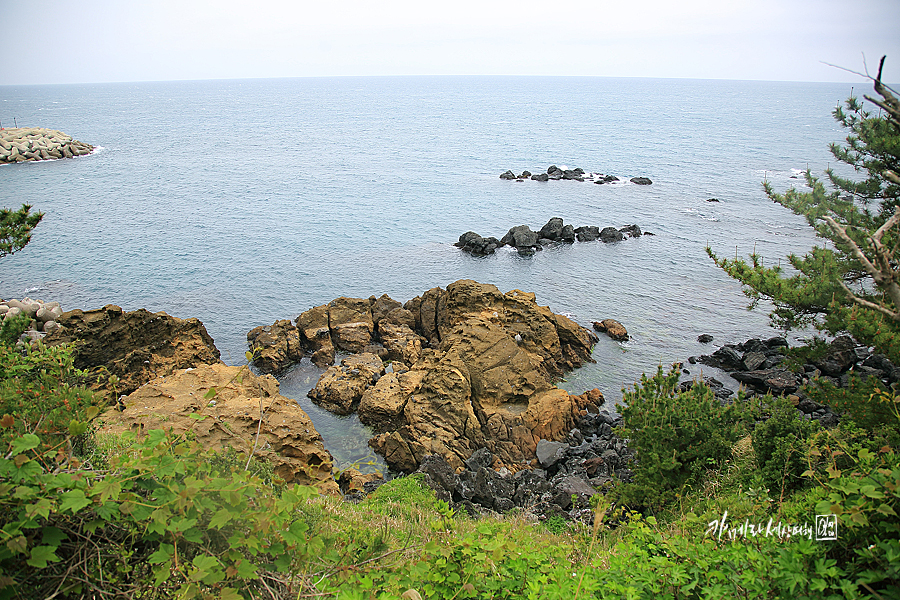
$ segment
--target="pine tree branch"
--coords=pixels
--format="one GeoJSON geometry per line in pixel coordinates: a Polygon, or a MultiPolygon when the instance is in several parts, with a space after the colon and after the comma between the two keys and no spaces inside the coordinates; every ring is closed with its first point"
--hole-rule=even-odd
{"type": "Polygon", "coordinates": [[[865,308],[868,308],[883,314],[894,320],[900,321],[900,312],[892,311],[886,307],[876,303],[866,300],[855,295],[851,289],[842,281],[838,281],[840,285],[848,295],[851,300],[856,303],[865,308]]]}
{"type": "MultiPolygon", "coordinates": [[[[875,254],[875,259],[879,266],[874,265],[851,237],[847,233],[846,229],[835,221],[830,215],[821,216],[837,237],[841,239],[850,249],[851,254],[859,261],[878,287],[885,291],[890,298],[894,306],[900,307],[900,286],[896,281],[898,275],[891,265],[891,252],[881,244],[881,237],[890,229],[900,223],[900,207],[898,207],[893,216],[873,235],[868,240],[875,254]]],[[[842,280],[838,282],[851,296],[854,301],[860,304],[867,302],[858,297],[849,290],[842,280]]],[[[900,320],[900,313],[896,313],[885,307],[881,307],[878,311],[891,316],[894,320],[900,320]]],[[[880,305],[868,302],[865,306],[872,308],[880,305]]]]}

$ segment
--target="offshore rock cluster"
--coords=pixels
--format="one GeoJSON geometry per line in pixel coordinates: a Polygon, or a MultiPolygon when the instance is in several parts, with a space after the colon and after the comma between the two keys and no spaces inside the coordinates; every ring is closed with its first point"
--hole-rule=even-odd
{"type": "Polygon", "coordinates": [[[638,226],[633,224],[620,228],[611,227],[585,226],[576,227],[565,224],[562,218],[553,217],[536,233],[527,225],[514,226],[499,240],[495,237],[484,237],[472,231],[462,234],[454,245],[475,256],[486,256],[494,253],[496,249],[508,245],[516,249],[520,255],[529,256],[551,244],[600,241],[606,243],[616,242],[645,235],[654,235],[648,232],[642,232],[638,226]]]}
{"type": "MultiPolygon", "coordinates": [[[[567,169],[563,169],[552,164],[545,173],[537,173],[533,174],[527,170],[518,175],[509,170],[500,175],[500,179],[518,181],[523,181],[528,179],[545,182],[552,180],[570,180],[582,182],[587,181],[591,181],[596,184],[601,184],[612,183],[622,181],[619,177],[592,172],[585,172],[583,168],[567,169]]],[[[649,178],[643,177],[634,177],[629,180],[632,184],[641,185],[649,185],[653,183],[649,178]]]]}
{"type": "Polygon", "coordinates": [[[11,129],[0,129],[0,163],[9,163],[68,158],[90,154],[95,149],[91,145],[75,140],[70,136],[59,131],[42,128],[15,128],[11,129]]]}

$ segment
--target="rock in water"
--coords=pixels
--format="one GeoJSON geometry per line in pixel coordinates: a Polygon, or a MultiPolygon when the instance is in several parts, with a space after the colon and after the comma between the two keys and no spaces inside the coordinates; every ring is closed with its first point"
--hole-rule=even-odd
{"type": "Polygon", "coordinates": [[[626,328],[619,322],[613,319],[606,319],[600,322],[594,322],[593,326],[595,330],[606,333],[611,338],[618,341],[627,341],[629,338],[626,328]]]}
{"type": "MultiPolygon", "coordinates": [[[[456,469],[478,448],[487,448],[502,461],[511,465],[532,460],[539,439],[553,440],[565,436],[584,407],[579,401],[550,382],[590,359],[590,350],[597,337],[568,319],[536,304],[534,295],[514,290],[503,295],[496,287],[462,279],[443,290],[429,292],[437,296],[437,312],[421,316],[418,321],[435,323],[436,349],[423,349],[421,359],[399,378],[382,378],[372,392],[366,391],[360,406],[361,419],[386,430],[369,442],[393,468],[412,472],[428,454],[440,454],[456,469]]],[[[413,300],[405,306],[424,310],[424,302],[413,300]]]]}
{"type": "Polygon", "coordinates": [[[103,432],[121,433],[125,431],[142,432],[151,429],[171,428],[177,435],[190,429],[195,439],[207,447],[215,449],[230,447],[246,455],[255,448],[254,455],[273,464],[275,475],[290,484],[313,485],[323,493],[337,494],[338,487],[332,475],[332,459],[308,416],[295,401],[279,395],[277,381],[271,376],[256,376],[241,367],[212,364],[176,372],[155,380],[129,395],[124,401],[125,411],[110,410],[105,413],[103,432]],[[217,391],[214,404],[205,398],[206,392],[214,387],[217,391]],[[208,415],[207,419],[195,420],[191,415],[208,415]],[[256,444],[257,430],[260,438],[256,444]],[[240,374],[240,383],[235,377],[240,374]]]}
{"type": "MultiPolygon", "coordinates": [[[[183,319],[170,316],[163,312],[151,313],[144,309],[128,312],[114,305],[88,311],[76,310],[65,312],[56,321],[61,327],[48,334],[44,342],[49,345],[77,342],[73,361],[77,368],[91,371],[93,376],[116,375],[119,379],[116,389],[117,394],[129,394],[147,382],[175,371],[200,365],[220,363],[220,353],[202,323],[197,318],[183,319]]],[[[106,378],[101,378],[95,387],[107,389],[106,378]]]]}

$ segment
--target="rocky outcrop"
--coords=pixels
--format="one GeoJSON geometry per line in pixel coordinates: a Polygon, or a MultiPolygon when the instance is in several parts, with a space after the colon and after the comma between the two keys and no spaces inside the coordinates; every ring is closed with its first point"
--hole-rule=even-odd
{"type": "Polygon", "coordinates": [[[503,245],[497,238],[493,237],[484,238],[474,232],[470,231],[461,235],[458,241],[454,245],[471,254],[477,256],[486,256],[494,253],[495,250],[503,245]]]}
{"type": "Polygon", "coordinates": [[[571,320],[537,304],[534,294],[515,290],[503,294],[494,286],[463,279],[443,288],[434,288],[400,306],[386,296],[365,300],[343,298],[299,317],[296,324],[307,354],[318,351],[348,323],[363,324],[354,330],[364,332],[368,346],[327,371],[309,395],[316,403],[343,415],[358,409],[360,420],[374,427],[379,435],[369,443],[397,470],[412,471],[425,455],[438,452],[457,467],[479,447],[486,447],[508,464],[523,463],[533,459],[538,439],[558,439],[571,429],[574,420],[585,410],[603,404],[602,395],[571,396],[551,383],[589,360],[597,336],[571,320]],[[385,373],[382,360],[392,361],[385,373]]]}
{"type": "MultiPolygon", "coordinates": [[[[535,303],[534,295],[515,290],[503,295],[496,287],[465,280],[452,284],[438,295],[435,314],[437,347],[424,349],[421,358],[405,373],[385,376],[361,399],[360,419],[383,432],[369,442],[396,470],[411,471],[427,454],[441,454],[457,469],[477,448],[486,447],[508,464],[520,464],[532,459],[539,438],[557,439],[570,430],[575,418],[588,406],[550,383],[564,373],[590,359],[590,349],[596,338],[587,330],[535,303]]],[[[413,300],[406,305],[422,312],[427,303],[413,300]]],[[[430,312],[420,319],[422,323],[430,321],[430,312]]]]}
{"type": "Polygon", "coordinates": [[[596,331],[606,333],[611,338],[618,341],[627,341],[629,338],[626,328],[620,323],[613,319],[606,319],[600,322],[592,322],[593,327],[596,331]]]}
{"type": "Polygon", "coordinates": [[[129,394],[150,380],[169,375],[178,370],[205,364],[219,363],[220,354],[202,323],[196,318],[182,319],[170,316],[164,312],[151,313],[144,309],[128,312],[113,304],[103,308],[88,311],[76,310],[65,312],[58,319],[60,328],[47,335],[44,341],[48,346],[75,342],[74,363],[77,368],[89,370],[97,381],[97,387],[106,389],[107,375],[116,375],[119,380],[115,387],[117,394],[129,394]]]}
{"type": "Polygon", "coordinates": [[[338,415],[348,415],[356,410],[365,390],[377,382],[384,373],[384,367],[381,360],[377,355],[369,353],[351,355],[344,359],[339,366],[333,366],[328,368],[318,381],[315,387],[310,390],[307,395],[314,403],[338,415]]]}
{"type": "MultiPolygon", "coordinates": [[[[544,173],[538,173],[534,174],[526,170],[522,174],[517,176],[512,170],[508,170],[500,175],[500,179],[512,181],[522,181],[530,178],[531,180],[544,182],[552,180],[556,181],[563,180],[571,180],[580,182],[589,181],[599,184],[610,183],[620,181],[619,177],[595,172],[585,172],[585,170],[579,167],[574,169],[563,169],[555,165],[551,165],[544,173]]],[[[648,185],[653,182],[645,177],[634,177],[629,180],[632,184],[640,185],[648,185]]]]}
{"type": "Polygon", "coordinates": [[[277,381],[271,376],[255,376],[242,367],[230,367],[223,364],[211,364],[170,373],[143,386],[124,399],[124,410],[109,410],[103,416],[104,425],[102,431],[116,433],[130,431],[138,435],[151,429],[171,429],[177,434],[191,430],[192,437],[207,447],[216,449],[230,447],[246,455],[251,453],[273,465],[275,475],[288,483],[316,486],[322,493],[337,494],[339,489],[332,475],[332,459],[308,416],[295,401],[279,395],[277,381]],[[205,395],[212,388],[217,389],[213,399],[206,399],[205,395]]]}
{"type": "Polygon", "coordinates": [[[254,356],[254,363],[262,373],[277,373],[302,359],[304,355],[304,351],[300,341],[300,332],[289,320],[278,320],[271,326],[257,327],[247,333],[247,338],[249,347],[254,356]]]}
{"type": "Polygon", "coordinates": [[[742,383],[751,393],[785,395],[791,399],[806,418],[817,420],[824,426],[834,426],[840,418],[827,406],[816,403],[807,397],[806,387],[828,383],[836,387],[843,388],[849,386],[851,372],[863,378],[876,377],[887,387],[900,382],[900,369],[883,355],[871,352],[868,347],[859,344],[848,336],[839,336],[818,353],[816,358],[806,364],[786,366],[784,351],[788,345],[783,337],[774,337],[767,340],[751,339],[741,344],[726,344],[711,354],[689,358],[690,364],[701,363],[719,368],[729,373],[732,378],[742,383]]]}
{"type": "Polygon", "coordinates": [[[617,437],[615,428],[622,423],[605,412],[578,417],[576,424],[563,441],[555,442],[542,439],[537,443],[537,459],[535,468],[520,470],[514,473],[486,448],[479,449],[457,470],[441,455],[429,455],[423,458],[416,472],[424,474],[424,480],[435,492],[437,497],[474,515],[492,512],[505,512],[515,508],[527,510],[542,520],[555,516],[589,523],[591,519],[590,497],[613,487],[613,479],[628,481],[631,475],[628,465],[633,456],[625,441],[617,437]]]}
{"type": "Polygon", "coordinates": [[[10,129],[0,129],[0,163],[11,163],[54,159],[69,158],[90,154],[95,148],[91,145],[80,142],[61,132],[44,128],[14,128],[10,129]]]}
{"type": "Polygon", "coordinates": [[[531,256],[544,245],[560,243],[589,242],[599,240],[605,243],[616,242],[627,238],[640,237],[643,231],[636,225],[630,225],[617,229],[613,227],[606,227],[601,230],[598,226],[583,226],[575,228],[571,225],[566,225],[560,217],[553,217],[536,233],[527,225],[514,226],[499,240],[494,237],[483,237],[472,231],[462,234],[454,245],[475,256],[486,256],[494,253],[496,249],[508,245],[516,249],[521,255],[531,256]]]}

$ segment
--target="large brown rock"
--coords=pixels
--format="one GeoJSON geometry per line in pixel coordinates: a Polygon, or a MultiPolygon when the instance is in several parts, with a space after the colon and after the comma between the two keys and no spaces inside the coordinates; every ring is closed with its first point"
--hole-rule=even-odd
{"type": "Polygon", "coordinates": [[[328,304],[328,321],[333,342],[337,349],[353,353],[363,352],[373,342],[374,324],[370,301],[366,299],[340,297],[328,304]]]}
{"type": "Polygon", "coordinates": [[[248,344],[254,356],[253,364],[262,374],[274,374],[279,372],[302,359],[304,355],[304,350],[301,344],[299,330],[288,320],[279,320],[270,326],[259,326],[250,331],[247,335],[248,344]]]}
{"type": "Polygon", "coordinates": [[[335,359],[335,351],[331,337],[329,322],[328,305],[322,305],[308,310],[304,312],[296,318],[295,322],[300,332],[304,344],[312,354],[312,362],[321,368],[332,365],[335,359]]]}
{"type": "Polygon", "coordinates": [[[382,344],[387,351],[386,360],[399,361],[409,365],[417,362],[421,353],[423,344],[426,340],[417,334],[406,325],[398,325],[383,319],[379,324],[379,335],[382,344]]]}
{"type": "Polygon", "coordinates": [[[307,395],[314,403],[338,415],[346,415],[352,413],[357,408],[364,393],[369,386],[373,385],[384,372],[383,362],[376,354],[364,353],[350,356],[342,360],[341,365],[329,367],[320,378],[315,387],[310,390],[307,395]]]}
{"type": "Polygon", "coordinates": [[[626,328],[619,322],[613,319],[606,319],[602,321],[593,323],[593,328],[598,331],[606,333],[611,338],[618,341],[627,341],[629,338],[626,328]]]}
{"type": "Polygon", "coordinates": [[[405,304],[407,310],[419,310],[419,323],[435,323],[434,339],[441,339],[437,348],[424,350],[408,374],[397,377],[387,376],[365,395],[360,407],[361,419],[383,431],[369,442],[394,469],[411,471],[429,454],[440,454],[456,469],[478,448],[486,447],[503,462],[512,465],[531,461],[539,439],[561,439],[575,424],[576,418],[597,399],[596,395],[572,396],[552,384],[552,380],[579,363],[589,360],[595,336],[569,319],[536,304],[534,295],[515,290],[504,295],[494,286],[460,280],[443,291],[430,290],[422,299],[405,304]]]}
{"type": "Polygon", "coordinates": [[[338,494],[338,487],[332,475],[332,459],[308,416],[295,401],[279,395],[277,382],[271,375],[255,376],[244,368],[213,364],[180,371],[155,380],[129,395],[124,401],[125,411],[109,410],[102,417],[104,424],[101,431],[116,433],[131,431],[139,434],[151,429],[170,428],[177,434],[190,430],[193,437],[207,447],[216,449],[230,447],[248,456],[251,451],[257,457],[272,463],[275,475],[287,482],[315,486],[323,493],[338,494]],[[206,400],[205,395],[214,386],[217,392],[213,400],[206,400]],[[198,421],[192,414],[206,417],[198,421]]]}
{"type": "Polygon", "coordinates": [[[114,390],[119,394],[129,394],[147,382],[182,369],[220,362],[220,353],[202,323],[197,318],[183,319],[170,316],[163,312],[152,313],[143,309],[125,313],[119,306],[109,305],[103,308],[89,311],[76,310],[65,312],[59,317],[58,324],[63,326],[44,337],[45,344],[52,345],[75,342],[74,362],[77,368],[88,370],[98,379],[97,389],[106,389],[107,375],[115,375],[120,379],[114,390]]]}

